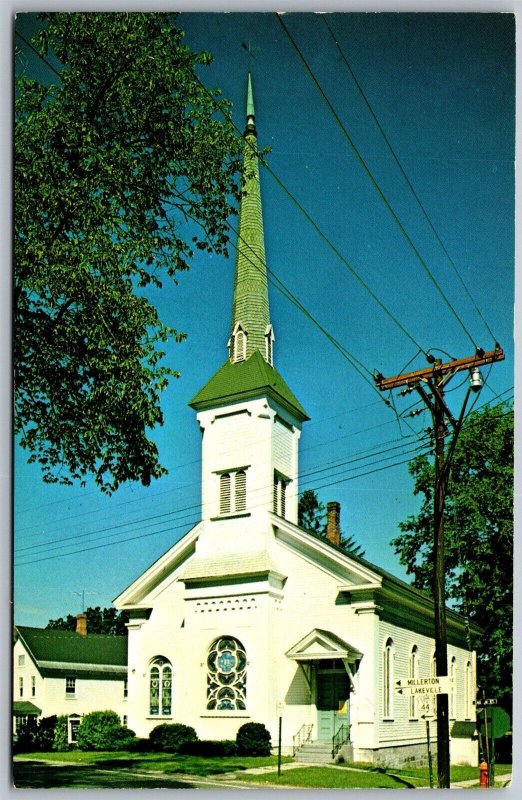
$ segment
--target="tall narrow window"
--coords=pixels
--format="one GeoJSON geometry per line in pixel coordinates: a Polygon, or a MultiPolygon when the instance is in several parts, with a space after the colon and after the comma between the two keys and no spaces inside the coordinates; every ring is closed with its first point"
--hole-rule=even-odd
{"type": "Polygon", "coordinates": [[[284,518],[286,517],[286,500],[287,488],[289,481],[276,471],[274,474],[273,507],[273,512],[284,518]]]}
{"type": "Polygon", "coordinates": [[[128,679],[126,678],[124,679],[123,692],[123,697],[126,698],[128,697],[128,679]]]}
{"type": "Polygon", "coordinates": [[[152,662],[149,673],[149,710],[151,716],[170,716],[172,712],[172,668],[170,662],[166,659],[162,657],[157,657],[152,662]]]}
{"type": "Polygon", "coordinates": [[[470,661],[466,662],[465,675],[465,719],[471,719],[473,687],[472,674],[472,666],[470,661]]]}
{"type": "Polygon", "coordinates": [[[36,678],[37,677],[33,676],[31,678],[31,696],[34,697],[36,696],[36,678]]]}
{"type": "Polygon", "coordinates": [[[386,642],[383,653],[383,718],[390,718],[392,715],[392,685],[393,677],[392,673],[393,669],[393,642],[390,637],[386,642]]]}
{"type": "Polygon", "coordinates": [[[220,513],[223,514],[230,513],[231,507],[231,500],[230,493],[231,483],[230,474],[226,473],[220,476],[220,513]]]}
{"type": "Polygon", "coordinates": [[[20,677],[19,680],[19,696],[22,697],[23,697],[24,688],[23,683],[23,677],[20,677]]]}
{"type": "Polygon", "coordinates": [[[245,332],[238,323],[235,327],[232,336],[233,361],[237,362],[245,360],[246,356],[246,350],[247,336],[245,332]]]}
{"type": "Polygon", "coordinates": [[[270,366],[273,366],[273,344],[274,338],[273,329],[271,325],[266,327],[265,338],[265,359],[270,366]]]}
{"type": "Polygon", "coordinates": [[[456,717],[456,673],[457,669],[456,664],[456,659],[454,655],[451,660],[450,664],[449,675],[451,681],[450,686],[449,705],[450,707],[449,712],[450,718],[455,719],[456,717]]]}
{"type": "Polygon", "coordinates": [[[235,474],[235,511],[244,511],[246,508],[246,475],[245,471],[241,470],[235,474]]]}
{"type": "Polygon", "coordinates": [[[71,676],[65,678],[65,691],[66,697],[75,697],[76,693],[76,678],[71,676]]]}
{"type": "Polygon", "coordinates": [[[207,709],[225,711],[244,710],[246,706],[246,653],[244,647],[237,639],[230,637],[222,637],[213,642],[209,650],[207,660],[207,709]]]}
{"type": "MultiPolygon", "coordinates": [[[[418,649],[416,645],[411,648],[409,663],[409,678],[413,679],[417,677],[418,671],[418,649]]],[[[409,699],[409,714],[410,718],[415,718],[417,715],[416,695],[411,695],[409,699]]]]}

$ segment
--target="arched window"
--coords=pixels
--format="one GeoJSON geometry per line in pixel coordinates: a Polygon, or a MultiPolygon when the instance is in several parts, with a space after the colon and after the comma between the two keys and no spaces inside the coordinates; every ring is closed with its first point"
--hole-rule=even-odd
{"type": "Polygon", "coordinates": [[[246,508],[246,474],[244,470],[239,470],[235,476],[235,508],[236,512],[244,511],[246,508]]]}
{"type": "Polygon", "coordinates": [[[450,663],[449,676],[451,681],[450,685],[449,706],[449,714],[450,718],[455,719],[456,717],[456,682],[457,684],[456,675],[457,669],[456,662],[456,658],[457,657],[453,656],[450,663]]]}
{"type": "Polygon", "coordinates": [[[169,661],[162,657],[157,657],[152,661],[149,672],[149,711],[151,716],[170,716],[172,712],[172,667],[169,661]]]}
{"type": "Polygon", "coordinates": [[[245,359],[246,341],[246,337],[244,332],[242,329],[238,329],[235,338],[235,361],[241,361],[245,359]]]}
{"type": "MultiPolygon", "coordinates": [[[[409,661],[409,678],[415,679],[414,678],[418,677],[418,649],[415,644],[411,649],[409,661]]],[[[410,718],[416,718],[417,714],[417,709],[416,696],[412,694],[409,699],[409,714],[410,718]]]]}
{"type": "Polygon", "coordinates": [[[275,470],[274,474],[273,497],[273,512],[284,518],[286,517],[286,498],[287,488],[289,481],[275,470]]]}
{"type": "Polygon", "coordinates": [[[389,637],[385,644],[383,655],[383,674],[382,679],[383,701],[383,717],[388,718],[392,717],[393,668],[393,640],[389,637]]]}
{"type": "Polygon", "coordinates": [[[229,473],[225,473],[220,475],[220,514],[230,513],[231,507],[231,500],[230,493],[231,479],[229,473]]]}
{"type": "Polygon", "coordinates": [[[265,336],[265,359],[269,365],[273,366],[273,346],[274,338],[273,329],[271,325],[266,327],[265,336]]]}
{"type": "Polygon", "coordinates": [[[466,662],[465,675],[465,719],[471,719],[472,706],[473,696],[473,684],[472,665],[470,661],[466,662]]]}
{"type": "Polygon", "coordinates": [[[246,709],[246,653],[244,647],[237,639],[230,637],[222,637],[213,642],[209,650],[207,661],[207,709],[229,711],[246,709]]]}

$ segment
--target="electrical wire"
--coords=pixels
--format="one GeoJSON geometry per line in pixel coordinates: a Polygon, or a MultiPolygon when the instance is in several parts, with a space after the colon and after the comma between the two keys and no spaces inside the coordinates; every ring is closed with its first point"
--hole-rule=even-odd
{"type": "Polygon", "coordinates": [[[420,199],[391,144],[381,124],[337,39],[328,21],[328,15],[322,13],[320,17],[328,31],[358,90],[366,106],[374,120],[391,154],[422,213],[455,273],[470,301],[494,342],[498,341],[480,310],[477,304],[462,277],[454,261],[450,255],[443,241],[430,218],[425,207],[420,199]]]}
{"type": "MultiPolygon", "coordinates": [[[[51,555],[37,554],[41,557],[26,561],[15,563],[16,569],[26,566],[41,562],[79,554],[124,543],[140,540],[164,533],[170,533],[181,528],[186,528],[188,524],[184,524],[167,528],[157,531],[130,537],[126,536],[124,540],[113,541],[82,548],[65,553],[60,553],[51,555]]],[[[368,470],[364,472],[321,484],[318,488],[324,488],[357,479],[358,477],[362,477],[409,463],[409,458],[405,460],[368,470]]],[[[192,527],[200,521],[196,519],[191,523],[192,527]]],[[[119,535],[124,535],[124,531],[119,535]]]]}
{"type": "MultiPolygon", "coordinates": [[[[414,337],[377,296],[354,268],[331,241],[297,199],[290,191],[254,146],[245,140],[259,158],[259,162],[297,208],[316,232],[364,289],[381,309],[411,342],[423,352],[427,352],[414,337]]],[[[198,77],[198,82],[214,105],[215,109],[219,110],[241,136],[242,132],[233,120],[230,114],[214,97],[198,77]]]]}
{"type": "Polygon", "coordinates": [[[444,292],[400,220],[356,146],[314,74],[302,52],[284,22],[280,13],[276,12],[276,17],[299,57],[307,72],[316,86],[322,98],[331,112],[351,147],[356,157],[378,194],[380,198],[396,223],[402,235],[408,244],[438,293],[448,307],[476,350],[478,346],[444,292]]]}
{"type": "MultiPolygon", "coordinates": [[[[156,520],[172,517],[176,518],[180,513],[196,511],[202,507],[200,502],[194,504],[159,514],[127,520],[123,523],[115,524],[73,535],[22,546],[15,549],[15,554],[22,554],[26,551],[61,544],[79,539],[123,529],[128,530],[130,526],[146,524],[146,526],[160,524],[156,520]]],[[[404,443],[391,447],[382,447],[383,442],[367,450],[356,452],[348,459],[310,468],[307,472],[298,474],[298,482],[304,476],[308,477],[314,474],[340,468],[363,460],[374,459],[394,450],[404,448],[404,443]],[[376,451],[377,446],[383,448],[376,451]]],[[[272,485],[260,487],[257,491],[265,492],[273,486],[272,485]]],[[[200,482],[190,485],[199,488],[200,482]]],[[[411,451],[403,451],[402,455],[411,451]]],[[[398,440],[392,440],[393,444],[398,440]]],[[[410,442],[407,446],[414,444],[410,442]]]]}

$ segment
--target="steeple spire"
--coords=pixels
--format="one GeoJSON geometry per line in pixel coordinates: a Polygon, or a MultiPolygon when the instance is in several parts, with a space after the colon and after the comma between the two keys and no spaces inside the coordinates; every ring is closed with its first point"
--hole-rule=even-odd
{"type": "Polygon", "coordinates": [[[273,331],[270,322],[262,213],[257,148],[257,138],[251,74],[248,73],[244,155],[244,182],[239,217],[239,228],[232,313],[231,335],[229,341],[230,361],[234,363],[246,360],[258,349],[266,362],[272,365],[273,331]]]}

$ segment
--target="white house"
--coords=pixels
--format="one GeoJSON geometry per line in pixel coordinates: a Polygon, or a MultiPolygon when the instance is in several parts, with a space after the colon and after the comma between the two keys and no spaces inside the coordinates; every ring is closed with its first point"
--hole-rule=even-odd
{"type": "MultiPolygon", "coordinates": [[[[337,749],[358,760],[394,764],[427,759],[425,716],[433,711],[429,693],[398,694],[395,689],[397,679],[434,677],[434,608],[432,599],[365,560],[345,553],[339,546],[339,504],[329,504],[329,541],[312,535],[297,526],[299,437],[307,415],[274,366],[274,332],[270,321],[252,88],[249,78],[245,143],[248,179],[240,211],[238,251],[228,359],[191,402],[202,434],[202,517],[200,522],[115,600],[116,608],[130,612],[128,726],[144,737],[162,720],[193,725],[201,739],[235,738],[237,730],[246,721],[264,722],[276,744],[281,717],[283,751],[291,752],[308,740],[318,758],[323,744],[329,758],[337,749]]],[[[476,763],[475,721],[476,655],[468,649],[464,619],[448,611],[448,659],[453,680],[450,702],[451,761],[476,763]]],[[[432,719],[433,750],[436,746],[436,722],[432,719]]]]}
{"type": "Polygon", "coordinates": [[[73,744],[76,740],[76,730],[85,714],[92,711],[113,710],[119,715],[123,724],[127,724],[127,637],[87,633],[86,614],[79,614],[76,632],[20,626],[15,627],[13,682],[13,734],[31,715],[37,718],[55,715],[67,715],[69,722],[68,738],[73,744]]]}

